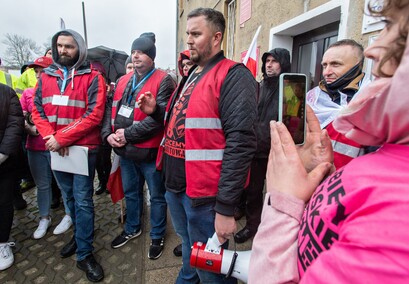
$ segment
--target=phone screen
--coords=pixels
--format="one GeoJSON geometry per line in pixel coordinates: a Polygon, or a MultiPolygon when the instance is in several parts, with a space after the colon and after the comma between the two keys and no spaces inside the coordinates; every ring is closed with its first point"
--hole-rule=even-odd
{"type": "Polygon", "coordinates": [[[285,73],[280,75],[280,79],[279,86],[280,90],[279,109],[279,121],[281,121],[285,124],[291,135],[296,145],[304,144],[305,140],[305,127],[306,119],[305,121],[306,111],[306,75],[293,73],[285,73]]]}

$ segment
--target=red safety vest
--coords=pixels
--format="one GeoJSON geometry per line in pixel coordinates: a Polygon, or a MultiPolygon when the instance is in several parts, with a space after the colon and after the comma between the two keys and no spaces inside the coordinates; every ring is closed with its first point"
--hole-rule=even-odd
{"type": "MultiPolygon", "coordinates": [[[[160,88],[160,85],[163,79],[167,74],[166,72],[159,70],[155,70],[153,74],[149,77],[137,95],[136,100],[137,101],[140,95],[145,93],[149,90],[156,99],[157,95],[160,88]]],[[[135,73],[131,72],[125,75],[124,75],[118,83],[114,94],[112,108],[111,119],[112,131],[114,131],[114,122],[117,115],[117,107],[121,100],[125,90],[127,84],[134,74],[135,73]]],[[[135,147],[142,148],[158,148],[163,135],[163,131],[151,138],[143,142],[134,144],[135,147]]],[[[141,111],[135,102],[133,123],[137,123],[145,119],[147,115],[141,111]]]]}
{"type": "MultiPolygon", "coordinates": [[[[79,74],[75,71],[74,77],[69,76],[63,95],[69,97],[67,106],[52,104],[53,96],[62,93],[56,82],[56,77],[46,74],[42,74],[41,95],[42,107],[40,114],[34,106],[32,115],[38,129],[42,137],[53,133],[61,146],[79,145],[94,148],[101,143],[100,132],[100,124],[102,120],[105,109],[106,93],[105,82],[101,75],[96,71],[92,71],[88,73],[79,74]],[[90,107],[88,94],[91,82],[95,79],[96,76],[101,76],[98,80],[98,92],[95,105],[90,107]]],[[[62,77],[62,72],[59,70],[54,72],[62,77]]]]}
{"type": "MultiPolygon", "coordinates": [[[[220,119],[219,109],[220,91],[225,78],[229,70],[237,63],[228,59],[223,59],[204,75],[193,89],[186,112],[185,131],[185,160],[186,182],[186,193],[190,198],[213,197],[217,195],[224,151],[226,143],[225,138],[220,119]]],[[[161,163],[163,147],[160,147],[157,160],[157,166],[161,169],[161,163]]],[[[165,112],[170,113],[170,103],[174,100],[171,99],[165,112]]],[[[172,98],[176,93],[175,91],[172,98]]]]}
{"type": "Polygon", "coordinates": [[[334,164],[337,170],[347,164],[353,159],[363,154],[364,151],[363,146],[347,138],[342,134],[336,131],[333,126],[331,122],[326,128],[327,131],[332,143],[334,154],[334,164]]]}

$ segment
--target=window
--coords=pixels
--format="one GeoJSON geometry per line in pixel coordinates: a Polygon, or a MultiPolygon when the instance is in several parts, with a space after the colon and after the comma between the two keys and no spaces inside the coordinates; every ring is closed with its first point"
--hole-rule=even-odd
{"type": "Polygon", "coordinates": [[[307,75],[307,82],[309,83],[307,87],[308,90],[318,85],[319,81],[322,80],[322,68],[321,63],[323,55],[328,46],[337,41],[338,35],[339,22],[335,22],[311,31],[295,36],[293,42],[293,52],[292,56],[293,60],[292,65],[292,72],[302,73],[307,75]]]}

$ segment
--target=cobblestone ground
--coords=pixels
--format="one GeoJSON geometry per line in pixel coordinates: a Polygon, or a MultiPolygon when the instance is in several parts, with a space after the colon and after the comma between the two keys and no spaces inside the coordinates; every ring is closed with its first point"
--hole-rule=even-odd
{"type": "MultiPolygon", "coordinates": [[[[105,275],[103,283],[174,283],[181,266],[181,258],[173,256],[173,248],[179,243],[179,239],[174,232],[168,215],[168,225],[163,255],[158,260],[150,260],[147,256],[150,242],[148,217],[149,207],[146,208],[144,216],[143,234],[122,247],[114,250],[110,246],[111,241],[122,231],[122,226],[118,221],[120,210],[119,204],[113,205],[109,195],[103,194],[99,196],[94,195],[95,213],[95,229],[94,254],[104,269],[105,275]]],[[[41,240],[34,240],[32,236],[38,225],[38,212],[36,198],[36,189],[34,188],[23,194],[28,204],[27,210],[15,211],[13,226],[10,239],[17,244],[13,249],[15,260],[14,265],[5,271],[0,272],[0,283],[88,283],[85,273],[76,267],[75,256],[64,259],[59,258],[59,251],[71,238],[73,233],[72,229],[61,235],[53,235],[53,231],[64,215],[62,203],[58,209],[51,210],[52,224],[47,233],[41,240]]],[[[238,250],[250,249],[251,242],[237,246],[238,250]]],[[[245,217],[238,224],[239,229],[244,225],[245,217]]]]}

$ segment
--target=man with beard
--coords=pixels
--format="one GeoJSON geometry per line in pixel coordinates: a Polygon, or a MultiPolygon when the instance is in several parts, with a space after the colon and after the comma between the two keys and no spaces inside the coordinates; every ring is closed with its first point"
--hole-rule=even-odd
{"type": "Polygon", "coordinates": [[[360,88],[369,83],[369,80],[362,71],[364,57],[363,52],[363,47],[355,41],[350,39],[345,39],[334,43],[328,47],[323,56],[322,62],[323,74],[323,79],[318,86],[314,88],[307,93],[307,102],[311,107],[318,118],[322,129],[326,129],[330,138],[331,138],[334,152],[334,164],[337,169],[345,165],[354,158],[364,153],[364,147],[340,134],[332,127],[332,121],[337,117],[339,113],[350,101],[359,90],[360,88]]]}
{"type": "MultiPolygon", "coordinates": [[[[167,201],[176,233],[182,238],[182,253],[183,265],[175,283],[235,283],[235,279],[193,268],[190,264],[191,247],[195,241],[205,242],[216,232],[219,242],[227,246],[227,240],[237,229],[233,211],[239,202],[241,194],[246,184],[250,166],[256,147],[256,137],[254,127],[257,112],[256,107],[257,83],[246,67],[225,58],[221,46],[225,29],[225,20],[223,14],[210,8],[197,8],[187,15],[187,43],[190,54],[190,60],[198,66],[190,68],[189,76],[184,77],[170,100],[166,110],[164,140],[162,152],[158,154],[158,166],[163,165],[167,201]]],[[[161,105],[156,103],[153,95],[145,94],[138,101],[142,111],[149,114],[158,121],[163,121],[165,110],[161,105]]]]}
{"type": "Polygon", "coordinates": [[[52,152],[56,152],[63,157],[69,155],[70,146],[82,146],[87,148],[88,175],[84,175],[59,171],[54,171],[57,182],[66,198],[74,226],[74,236],[70,242],[61,249],[60,256],[65,258],[77,253],[77,267],[86,272],[87,277],[90,281],[97,282],[102,280],[104,276],[103,269],[93,256],[94,222],[93,185],[97,152],[101,142],[99,126],[103,117],[106,98],[106,88],[104,79],[98,71],[92,70],[89,62],[85,61],[87,54],[87,48],[81,35],[72,30],[64,30],[55,34],[52,39],[52,55],[54,63],[41,74],[36,89],[32,116],[37,129],[46,141],[46,148],[52,152]]]}
{"type": "Polygon", "coordinates": [[[258,116],[256,125],[257,137],[257,150],[251,165],[250,178],[250,183],[248,188],[243,193],[245,197],[246,226],[236,234],[234,238],[237,243],[243,243],[255,235],[260,222],[263,200],[263,190],[267,167],[268,157],[270,150],[270,131],[269,124],[271,120],[277,121],[278,117],[279,95],[279,77],[281,73],[290,72],[291,65],[290,60],[290,54],[288,50],[281,48],[275,48],[263,54],[262,59],[262,67],[263,79],[260,83],[260,94],[258,106],[258,116]]]}

